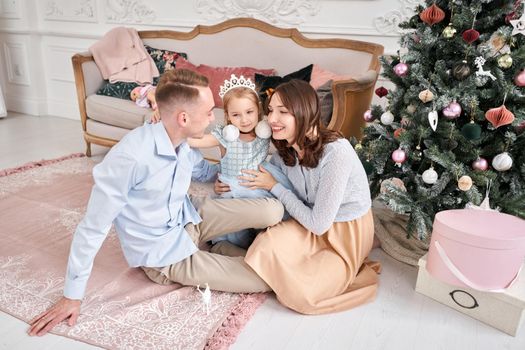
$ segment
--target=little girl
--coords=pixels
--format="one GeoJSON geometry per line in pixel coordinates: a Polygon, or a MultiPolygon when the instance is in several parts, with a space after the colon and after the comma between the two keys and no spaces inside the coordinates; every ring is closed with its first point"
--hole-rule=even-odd
{"type": "MultiPolygon", "coordinates": [[[[292,188],[287,177],[276,167],[265,161],[268,154],[271,134],[271,130],[267,122],[262,119],[262,111],[254,83],[249,79],[232,75],[230,80],[225,80],[224,85],[220,87],[219,95],[223,100],[225,119],[227,125],[217,125],[212,132],[199,139],[188,139],[188,143],[191,147],[200,148],[219,147],[221,151],[220,170],[219,180],[230,186],[230,191],[222,194],[222,198],[247,198],[274,197],[269,191],[262,189],[249,189],[239,184],[239,176],[245,175],[241,170],[259,170],[260,164],[287,188],[292,188]]],[[[248,248],[255,235],[244,230],[226,235],[214,241],[226,240],[242,248],[248,248]]]]}

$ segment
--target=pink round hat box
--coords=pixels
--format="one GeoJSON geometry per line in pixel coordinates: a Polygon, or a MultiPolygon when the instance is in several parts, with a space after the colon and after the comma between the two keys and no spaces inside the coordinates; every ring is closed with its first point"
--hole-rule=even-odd
{"type": "Polygon", "coordinates": [[[487,291],[501,291],[509,286],[517,276],[523,263],[525,255],[525,221],[517,217],[493,211],[471,209],[444,210],[435,215],[426,268],[432,276],[446,283],[458,286],[487,291]]]}

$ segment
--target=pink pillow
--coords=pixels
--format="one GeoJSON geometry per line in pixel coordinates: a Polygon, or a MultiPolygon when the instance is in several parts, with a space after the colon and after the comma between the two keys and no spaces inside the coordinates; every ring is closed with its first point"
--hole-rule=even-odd
{"type": "Polygon", "coordinates": [[[310,85],[316,90],[330,80],[336,81],[337,80],[347,80],[353,78],[350,76],[341,76],[327,70],[323,69],[318,65],[314,63],[311,76],[310,85]]]}
{"type": "Polygon", "coordinates": [[[209,79],[209,85],[212,91],[216,108],[217,107],[222,108],[222,100],[218,95],[220,87],[224,82],[225,80],[230,79],[232,74],[235,74],[238,78],[241,74],[246,78],[250,78],[254,82],[254,77],[255,73],[266,75],[275,75],[275,69],[260,69],[249,67],[215,67],[202,64],[197,66],[182,57],[178,57],[176,64],[176,68],[183,68],[195,71],[205,76],[209,79]]]}

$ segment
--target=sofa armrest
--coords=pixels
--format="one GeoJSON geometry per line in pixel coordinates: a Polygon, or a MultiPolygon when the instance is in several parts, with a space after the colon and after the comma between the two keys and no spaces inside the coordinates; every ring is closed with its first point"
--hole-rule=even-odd
{"type": "Polygon", "coordinates": [[[86,122],[87,118],[86,109],[86,98],[90,95],[94,94],[100,87],[103,84],[104,80],[100,71],[95,63],[92,55],[88,52],[76,53],[72,58],[72,60],[77,96],[82,124],[83,130],[86,131],[86,122]]]}
{"type": "Polygon", "coordinates": [[[347,80],[333,81],[332,90],[334,98],[334,104],[332,117],[328,126],[329,129],[339,131],[347,138],[351,137],[362,138],[362,130],[366,123],[363,118],[363,114],[369,107],[373,96],[373,92],[379,73],[375,70],[369,70],[359,78],[347,80]]]}

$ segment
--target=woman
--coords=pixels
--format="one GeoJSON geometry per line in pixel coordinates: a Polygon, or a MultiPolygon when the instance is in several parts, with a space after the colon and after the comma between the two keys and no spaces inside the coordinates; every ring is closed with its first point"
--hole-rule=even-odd
{"type": "MultiPolygon", "coordinates": [[[[318,314],[349,309],[374,298],[377,290],[377,273],[380,265],[366,261],[373,244],[374,232],[370,193],[367,178],[361,163],[350,143],[339,134],[322,126],[320,119],[319,100],[315,91],[309,84],[298,80],[293,80],[277,87],[269,100],[268,111],[268,121],[272,127],[273,141],[277,151],[270,162],[279,167],[288,177],[294,187],[293,191],[286,189],[262,168],[258,171],[246,170],[245,176],[239,177],[248,188],[270,190],[282,203],[292,218],[270,228],[265,233],[260,233],[247,252],[245,261],[275,292],[280,302],[290,308],[304,314],[318,314]]],[[[216,190],[224,192],[224,187],[217,185],[216,190]]]]}

